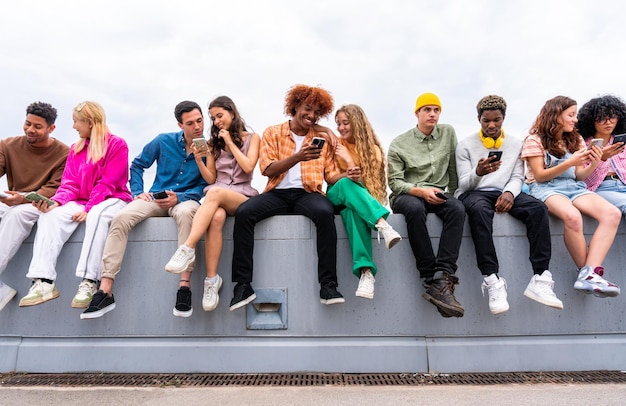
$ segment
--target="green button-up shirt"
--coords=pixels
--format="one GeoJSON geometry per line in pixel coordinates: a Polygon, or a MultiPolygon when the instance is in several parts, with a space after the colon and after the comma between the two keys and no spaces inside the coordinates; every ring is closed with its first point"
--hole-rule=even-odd
{"type": "Polygon", "coordinates": [[[430,136],[426,136],[416,127],[395,138],[390,145],[388,153],[388,181],[391,192],[390,201],[392,205],[394,198],[403,193],[408,193],[414,187],[434,187],[444,190],[453,195],[458,185],[458,178],[456,170],[455,151],[457,140],[454,128],[447,124],[437,124],[430,136]]]}

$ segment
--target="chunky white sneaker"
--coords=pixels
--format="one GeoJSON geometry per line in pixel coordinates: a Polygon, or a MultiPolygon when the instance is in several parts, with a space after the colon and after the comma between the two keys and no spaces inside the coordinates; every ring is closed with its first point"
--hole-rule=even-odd
{"type": "Polygon", "coordinates": [[[54,282],[50,283],[45,282],[40,279],[35,279],[29,290],[28,294],[21,299],[18,306],[23,307],[37,305],[45,302],[59,297],[59,293],[55,286],[54,282]]]}
{"type": "Polygon", "coordinates": [[[589,266],[585,266],[579,271],[577,280],[574,285],[574,288],[588,294],[593,294],[598,297],[614,297],[620,294],[620,289],[617,285],[606,280],[602,277],[604,273],[604,267],[596,267],[593,269],[589,266]]]}
{"type": "Polygon", "coordinates": [[[78,290],[73,299],[71,303],[71,308],[88,308],[92,300],[93,296],[97,291],[97,283],[86,279],[83,279],[79,285],[78,290]]]}
{"type": "Polygon", "coordinates": [[[499,278],[494,272],[492,274],[486,277],[481,285],[481,290],[484,297],[485,289],[487,289],[489,300],[489,309],[492,314],[499,314],[509,310],[509,305],[507,301],[506,280],[503,278],[499,278]]]}
{"type": "Polygon", "coordinates": [[[361,273],[361,276],[359,282],[358,287],[355,294],[355,296],[369,299],[373,299],[374,295],[374,289],[375,279],[370,269],[365,270],[367,271],[361,273]]]}
{"type": "Polygon", "coordinates": [[[218,280],[212,284],[209,283],[208,279],[205,278],[204,285],[204,292],[202,302],[203,309],[208,312],[214,310],[218,306],[219,302],[219,291],[221,288],[223,282],[221,276],[217,275],[218,280]]]}
{"type": "Polygon", "coordinates": [[[551,273],[546,269],[541,275],[534,274],[524,292],[524,296],[525,296],[547,306],[559,309],[563,309],[563,304],[561,300],[559,300],[553,291],[554,284],[551,273]]]}
{"type": "Polygon", "coordinates": [[[0,281],[0,311],[4,310],[3,309],[11,300],[16,294],[16,290],[7,285],[0,281]]]}
{"type": "Polygon", "coordinates": [[[168,272],[178,274],[186,271],[189,266],[195,261],[195,249],[192,249],[181,244],[169,261],[165,266],[165,270],[168,272]]]}
{"type": "Polygon", "coordinates": [[[388,223],[385,222],[381,223],[376,223],[376,227],[379,233],[379,241],[380,239],[380,234],[382,234],[386,245],[387,249],[391,249],[395,245],[402,239],[399,233],[394,230],[388,223]]]}

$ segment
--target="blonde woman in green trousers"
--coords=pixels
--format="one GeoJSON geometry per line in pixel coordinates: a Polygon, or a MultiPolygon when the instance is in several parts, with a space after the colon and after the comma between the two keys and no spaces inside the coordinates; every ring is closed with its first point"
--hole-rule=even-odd
{"type": "Polygon", "coordinates": [[[327,196],[331,203],[339,208],[347,233],[353,255],[353,273],[360,279],[356,293],[358,297],[373,299],[375,278],[377,267],[372,258],[372,245],[371,230],[377,230],[382,234],[387,248],[391,248],[401,240],[400,236],[385,220],[391,212],[383,206],[387,201],[384,151],[365,114],[359,106],[350,104],[340,107],[334,115],[340,137],[335,149],[335,159],[337,166],[345,176],[327,189],[327,196]]]}

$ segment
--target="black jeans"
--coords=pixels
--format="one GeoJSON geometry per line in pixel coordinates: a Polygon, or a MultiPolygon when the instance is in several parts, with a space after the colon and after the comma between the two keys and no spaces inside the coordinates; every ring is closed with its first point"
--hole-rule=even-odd
{"type": "Polygon", "coordinates": [[[438,205],[432,205],[420,198],[406,194],[401,194],[395,198],[392,209],[396,213],[404,214],[407,225],[407,229],[410,245],[416,260],[416,266],[422,279],[430,280],[436,271],[445,271],[451,274],[455,274],[457,267],[456,262],[458,258],[465,218],[465,210],[463,204],[458,200],[448,195],[449,199],[445,203],[438,205]],[[437,256],[435,257],[426,224],[427,213],[435,213],[443,222],[443,226],[437,256]]]}
{"type": "Polygon", "coordinates": [[[323,285],[329,282],[337,282],[336,268],[337,240],[333,205],[322,195],[318,193],[309,193],[299,188],[291,189],[275,189],[253,197],[240,205],[235,214],[234,235],[234,246],[232,266],[232,281],[239,283],[252,283],[253,273],[254,228],[257,222],[276,215],[295,214],[301,214],[312,220],[316,226],[317,236],[318,271],[318,281],[323,285]]]}
{"type": "MultiPolygon", "coordinates": [[[[466,208],[477,260],[477,265],[481,273],[486,276],[498,272],[499,266],[493,239],[493,222],[496,201],[502,193],[498,191],[473,191],[462,194],[459,198],[466,208]]],[[[515,199],[513,206],[508,213],[513,217],[523,222],[527,228],[527,236],[530,248],[530,253],[529,257],[534,273],[539,274],[548,269],[551,256],[551,240],[548,211],[544,203],[522,191],[515,199]]]]}

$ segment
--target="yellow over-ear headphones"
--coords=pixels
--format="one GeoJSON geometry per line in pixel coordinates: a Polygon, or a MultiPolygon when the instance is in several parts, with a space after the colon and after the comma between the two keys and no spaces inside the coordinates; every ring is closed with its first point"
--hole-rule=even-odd
{"type": "Polygon", "coordinates": [[[489,149],[493,148],[498,149],[501,147],[505,137],[505,133],[503,129],[501,131],[501,135],[496,139],[494,139],[490,137],[485,137],[483,134],[482,129],[480,129],[479,134],[479,136],[484,146],[489,149]]]}

